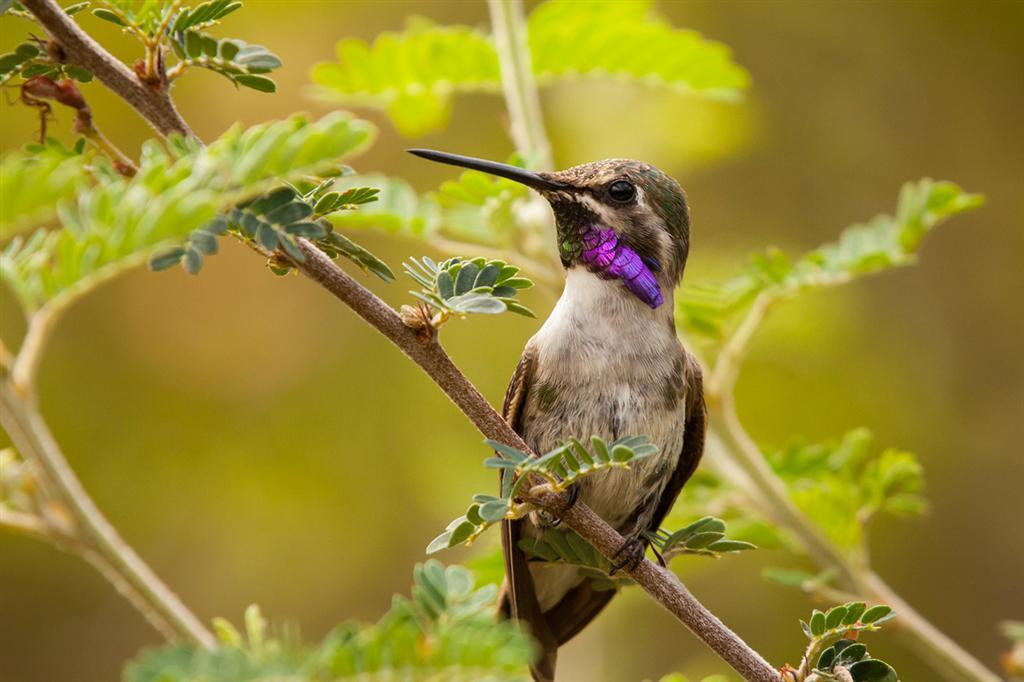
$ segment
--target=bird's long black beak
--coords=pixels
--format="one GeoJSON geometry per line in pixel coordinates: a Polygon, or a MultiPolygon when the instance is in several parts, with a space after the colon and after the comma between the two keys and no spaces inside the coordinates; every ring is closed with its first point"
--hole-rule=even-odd
{"type": "Polygon", "coordinates": [[[511,165],[471,157],[424,149],[409,149],[408,152],[418,157],[437,162],[466,168],[513,180],[539,191],[569,189],[569,185],[543,176],[537,173],[511,165]]]}

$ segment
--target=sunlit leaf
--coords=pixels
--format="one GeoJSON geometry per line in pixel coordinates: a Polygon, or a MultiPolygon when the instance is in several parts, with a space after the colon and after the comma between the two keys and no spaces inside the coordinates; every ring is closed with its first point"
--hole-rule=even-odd
{"type": "MultiPolygon", "coordinates": [[[[155,141],[145,144],[138,174],[130,179],[123,178],[107,165],[95,163],[91,174],[74,177],[76,166],[52,152],[39,163],[22,157],[5,159],[3,168],[21,183],[50,168],[59,169],[61,179],[54,194],[45,205],[34,194],[12,208],[11,225],[21,224],[30,217],[37,222],[59,217],[62,229],[15,238],[0,252],[0,278],[12,289],[26,309],[32,311],[60,296],[73,297],[126,268],[145,262],[146,257],[162,246],[183,239],[194,230],[209,223],[226,208],[266,190],[270,184],[316,172],[368,143],[373,131],[369,124],[337,112],[312,123],[301,116],[244,129],[237,125],[204,149],[183,139],[172,143],[182,154],[172,154],[155,141]],[[74,201],[69,195],[77,189],[74,201]]],[[[202,261],[198,249],[190,248],[183,254],[186,264],[194,267],[202,261]]]]}
{"type": "Polygon", "coordinates": [[[924,236],[942,221],[954,215],[980,206],[983,202],[981,195],[965,193],[953,183],[925,179],[903,185],[895,215],[880,215],[868,222],[847,227],[836,242],[826,244],[794,261],[775,248],[753,256],[747,266],[733,278],[717,284],[708,283],[684,286],[677,304],[681,325],[688,334],[702,338],[714,349],[728,336],[728,332],[759,295],[781,300],[808,288],[842,284],[858,277],[913,263],[924,236]]]}
{"type": "Polygon", "coordinates": [[[395,596],[390,609],[376,624],[343,623],[316,645],[304,645],[292,636],[278,636],[255,607],[246,611],[244,633],[222,618],[214,622],[222,645],[212,650],[182,644],[147,651],[125,668],[123,682],[238,682],[242,680],[287,680],[291,682],[348,681],[376,679],[441,680],[477,679],[495,682],[524,682],[528,678],[524,672],[533,655],[533,644],[523,630],[510,622],[493,618],[497,589],[495,585],[476,586],[473,574],[461,566],[444,567],[435,560],[416,566],[410,597],[395,596]]]}
{"type": "MultiPolygon", "coordinates": [[[[528,18],[528,35],[534,71],[541,84],[587,77],[635,80],[648,85],[716,96],[733,95],[748,84],[747,72],[734,64],[726,46],[705,39],[695,32],[673,28],[652,12],[650,2],[607,2],[552,0],[537,7],[528,18]]],[[[466,26],[438,26],[419,18],[405,32],[380,34],[372,44],[348,37],[337,44],[337,60],[316,65],[312,74],[322,96],[348,105],[369,106],[385,110],[401,133],[415,136],[443,127],[450,117],[452,93],[473,91],[500,92],[500,67],[491,35],[466,26]]]]}

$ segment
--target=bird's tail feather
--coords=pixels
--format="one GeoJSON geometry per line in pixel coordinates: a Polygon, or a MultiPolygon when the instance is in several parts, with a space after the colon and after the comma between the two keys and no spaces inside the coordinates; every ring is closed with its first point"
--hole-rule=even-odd
{"type": "Polygon", "coordinates": [[[506,574],[499,602],[500,611],[504,617],[517,620],[525,625],[541,648],[531,667],[531,673],[535,682],[554,682],[554,677],[559,643],[538,603],[526,556],[518,546],[522,520],[502,521],[501,532],[506,574]]]}

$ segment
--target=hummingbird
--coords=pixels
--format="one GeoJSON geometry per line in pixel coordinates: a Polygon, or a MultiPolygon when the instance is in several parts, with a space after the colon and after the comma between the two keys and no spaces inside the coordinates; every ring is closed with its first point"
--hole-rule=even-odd
{"type": "MultiPolygon", "coordinates": [[[[699,463],[704,447],[706,420],[701,368],[676,335],[673,298],[688,258],[691,222],[685,193],[674,179],[650,164],[630,159],[606,159],[555,172],[535,172],[510,165],[431,150],[413,149],[412,154],[433,161],[476,170],[522,183],[546,198],[553,212],[559,257],[565,271],[565,286],[549,317],[527,343],[504,397],[502,416],[536,453],[548,452],[572,437],[598,436],[609,441],[625,436],[644,435],[659,448],[656,455],[636,462],[631,468],[601,471],[582,478],[570,488],[570,502],[583,502],[626,538],[611,564],[611,572],[636,566],[645,557],[648,541],[643,533],[658,528],[699,463]]],[[[519,544],[525,539],[537,538],[559,522],[547,514],[534,513],[519,519],[502,521],[501,532],[506,575],[499,598],[499,613],[524,623],[541,648],[530,669],[537,682],[553,682],[558,648],[589,624],[614,596],[615,591],[594,589],[590,578],[576,566],[529,557],[519,544]]]]}

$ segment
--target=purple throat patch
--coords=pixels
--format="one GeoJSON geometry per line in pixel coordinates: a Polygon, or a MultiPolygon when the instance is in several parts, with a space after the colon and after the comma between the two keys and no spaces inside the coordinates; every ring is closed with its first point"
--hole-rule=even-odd
{"type": "Polygon", "coordinates": [[[581,260],[588,268],[606,278],[622,280],[628,290],[653,309],[659,307],[663,302],[662,291],[653,272],[639,255],[629,247],[620,243],[613,229],[592,226],[583,231],[581,260]]]}

